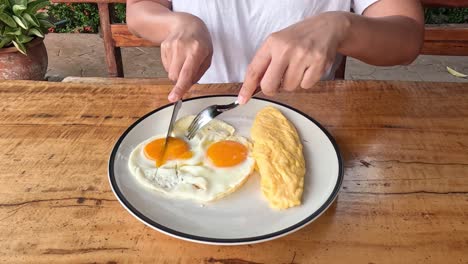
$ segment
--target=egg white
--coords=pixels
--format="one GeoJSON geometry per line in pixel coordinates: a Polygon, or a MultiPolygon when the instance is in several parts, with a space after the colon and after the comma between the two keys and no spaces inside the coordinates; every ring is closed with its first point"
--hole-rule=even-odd
{"type": "MultiPolygon", "coordinates": [[[[154,161],[148,159],[143,152],[145,145],[155,139],[164,137],[165,135],[156,136],[144,141],[133,150],[130,156],[128,166],[132,174],[145,186],[174,198],[184,199],[188,199],[200,202],[207,202],[215,200],[233,192],[242,185],[253,171],[255,165],[255,161],[251,153],[251,144],[248,139],[234,134],[235,130],[232,126],[221,120],[215,119],[198,132],[192,140],[187,141],[193,154],[191,158],[183,160],[170,160],[157,169],[154,161]],[[214,165],[205,154],[207,149],[211,144],[223,140],[231,140],[236,141],[246,146],[249,151],[247,158],[241,164],[234,166],[221,168],[214,165]]],[[[183,138],[194,116],[185,116],[178,120],[174,125],[172,136],[183,138]]]]}

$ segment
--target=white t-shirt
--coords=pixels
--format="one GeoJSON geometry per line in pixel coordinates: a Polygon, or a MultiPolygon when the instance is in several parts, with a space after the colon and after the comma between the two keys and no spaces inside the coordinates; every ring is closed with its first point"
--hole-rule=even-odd
{"type": "MultiPolygon", "coordinates": [[[[278,31],[311,16],[328,11],[348,11],[352,8],[358,14],[362,14],[366,8],[379,0],[288,0],[272,1],[250,0],[172,0],[173,11],[185,12],[195,15],[204,21],[210,33],[213,44],[213,52],[212,63],[210,67],[198,83],[214,83],[243,82],[247,67],[257,50],[271,33],[278,31]]],[[[323,79],[333,79],[335,71],[341,60],[341,56],[337,56],[334,66],[327,72],[323,79]]]]}

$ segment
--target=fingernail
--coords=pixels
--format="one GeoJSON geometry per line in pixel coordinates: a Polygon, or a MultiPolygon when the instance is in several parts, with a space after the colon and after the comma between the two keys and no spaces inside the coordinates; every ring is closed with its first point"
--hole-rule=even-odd
{"type": "Polygon", "coordinates": [[[247,100],[246,99],[243,95],[239,95],[238,98],[239,105],[240,103],[241,105],[245,104],[247,100]]]}
{"type": "Polygon", "coordinates": [[[172,92],[171,92],[168,97],[168,100],[172,102],[174,102],[178,100],[178,97],[176,93],[172,92]]]}

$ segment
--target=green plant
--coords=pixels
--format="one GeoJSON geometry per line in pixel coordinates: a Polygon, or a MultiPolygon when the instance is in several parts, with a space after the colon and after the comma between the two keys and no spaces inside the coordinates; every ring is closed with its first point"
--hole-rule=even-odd
{"type": "MultiPolygon", "coordinates": [[[[75,4],[55,4],[51,6],[49,12],[51,16],[56,21],[62,21],[63,26],[57,26],[56,32],[77,32],[95,33],[98,31],[99,23],[99,16],[97,6],[96,4],[86,4],[79,3],[75,4]]],[[[425,21],[429,24],[463,23],[468,23],[468,8],[425,8],[425,21]]],[[[114,4],[115,14],[115,23],[125,23],[125,4],[114,4]]]]}
{"type": "Polygon", "coordinates": [[[468,23],[468,8],[425,8],[425,22],[428,24],[440,24],[457,23],[455,24],[462,23],[468,23]]]}
{"type": "MultiPolygon", "coordinates": [[[[60,33],[66,33],[70,32],[79,33],[94,33],[98,32],[99,24],[99,16],[98,9],[96,4],[82,3],[68,3],[64,4],[54,4],[48,9],[51,16],[57,23],[57,27],[55,28],[55,32],[60,33]]],[[[121,23],[125,21],[125,4],[114,4],[115,14],[114,22],[121,23]]]]}
{"type": "Polygon", "coordinates": [[[124,4],[115,4],[114,7],[115,11],[116,23],[125,23],[126,21],[126,5],[124,4]]]}
{"type": "Polygon", "coordinates": [[[49,28],[54,26],[47,20],[48,16],[45,9],[49,4],[49,0],[0,0],[0,48],[12,46],[15,46],[17,50],[26,55],[27,53],[25,44],[31,41],[36,37],[43,38],[49,28]]]}
{"type": "Polygon", "coordinates": [[[82,4],[67,3],[65,4],[54,4],[49,8],[49,12],[51,16],[55,21],[59,21],[56,28],[55,27],[55,32],[62,33],[69,32],[82,33],[80,32],[89,33],[96,33],[99,26],[99,16],[98,9],[96,4],[90,4],[86,3],[82,4]]]}

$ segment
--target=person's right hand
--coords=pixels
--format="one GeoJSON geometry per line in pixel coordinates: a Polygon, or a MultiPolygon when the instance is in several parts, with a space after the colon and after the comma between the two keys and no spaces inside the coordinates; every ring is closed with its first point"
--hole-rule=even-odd
{"type": "Polygon", "coordinates": [[[206,26],[198,17],[185,13],[174,13],[177,16],[176,23],[172,25],[168,36],[161,44],[161,56],[163,65],[168,73],[168,77],[176,83],[168,97],[169,101],[174,102],[180,99],[189,90],[191,86],[199,80],[210,66],[213,50],[211,39],[210,35],[206,26]]]}

